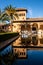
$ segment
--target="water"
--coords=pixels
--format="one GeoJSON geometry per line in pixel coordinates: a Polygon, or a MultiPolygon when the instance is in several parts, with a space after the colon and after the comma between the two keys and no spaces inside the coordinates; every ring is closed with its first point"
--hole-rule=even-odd
{"type": "Polygon", "coordinates": [[[30,46],[36,46],[40,47],[38,46],[43,47],[43,36],[39,35],[33,35],[25,38],[20,36],[16,41],[12,43],[14,47],[15,46],[22,46],[24,45],[27,46],[25,45],[30,46]]]}
{"type": "MultiPolygon", "coordinates": [[[[11,64],[14,65],[43,65],[43,50],[28,50],[27,52],[28,56],[27,59],[15,59],[13,63],[11,64]]],[[[5,52],[4,51],[4,53],[5,53],[5,52]]],[[[7,60],[7,59],[6,58],[6,60],[7,60]]]]}
{"type": "Polygon", "coordinates": [[[27,59],[18,59],[14,61],[13,65],[43,65],[43,49],[42,51],[40,50],[29,50],[27,51],[28,57],[27,59]]]}
{"type": "Polygon", "coordinates": [[[0,55],[4,56],[5,55],[9,53],[10,52],[12,52],[12,46],[10,44],[9,46],[5,48],[5,49],[0,52],[0,55]]]}
{"type": "MultiPolygon", "coordinates": [[[[27,49],[26,47],[26,52],[28,56],[27,59],[16,59],[13,64],[14,65],[43,65],[43,48],[41,51],[40,49],[34,50],[35,49],[31,50],[33,49],[27,50],[27,49]]],[[[32,47],[36,46],[40,47],[38,46],[43,47],[43,36],[41,35],[34,35],[27,38],[25,38],[21,37],[23,38],[19,37],[14,43],[13,41],[13,46],[23,46],[24,44],[24,46],[28,45],[29,46],[34,46],[32,47]]],[[[18,47],[17,51],[19,49],[18,47]]],[[[22,52],[21,49],[20,51],[22,52]]],[[[14,51],[14,50],[13,49],[13,51],[14,51]]]]}
{"type": "MultiPolygon", "coordinates": [[[[30,49],[32,50],[27,50],[27,48],[25,48],[26,50],[26,54],[29,56],[25,59],[15,59],[13,63],[11,64],[14,65],[43,65],[43,49],[41,50],[36,49],[38,50],[36,50],[32,49],[34,50],[30,49]]],[[[39,46],[43,47],[43,36],[38,35],[40,36],[34,35],[36,36],[33,35],[32,37],[24,38],[19,37],[19,38],[11,44],[14,46],[21,46],[25,45],[32,46],[39,46]],[[39,38],[38,39],[38,37],[39,37],[39,38]],[[30,43],[30,44],[29,45],[29,43],[30,43]]],[[[8,52],[12,50],[12,46],[11,45],[9,46],[2,51],[1,54],[1,55],[8,54],[8,52]]],[[[15,55],[15,53],[14,49],[16,48],[13,48],[14,53],[15,55]]],[[[16,49],[17,50],[20,48],[16,49]]],[[[22,53],[21,49],[20,50],[22,53]]],[[[7,59],[6,58],[6,60],[7,60],[7,59]]]]}

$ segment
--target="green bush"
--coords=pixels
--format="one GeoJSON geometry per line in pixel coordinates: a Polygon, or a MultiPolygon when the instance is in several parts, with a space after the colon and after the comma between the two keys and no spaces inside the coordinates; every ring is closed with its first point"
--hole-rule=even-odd
{"type": "Polygon", "coordinates": [[[2,33],[4,34],[0,34],[0,42],[2,42],[9,39],[14,37],[20,34],[18,33],[2,33]]]}

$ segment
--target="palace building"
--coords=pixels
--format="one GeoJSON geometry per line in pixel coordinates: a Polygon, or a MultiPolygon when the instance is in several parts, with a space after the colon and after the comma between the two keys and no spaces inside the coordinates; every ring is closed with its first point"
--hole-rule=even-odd
{"type": "Polygon", "coordinates": [[[36,32],[40,30],[40,33],[42,31],[43,33],[43,18],[27,18],[26,16],[28,12],[27,9],[23,8],[17,8],[16,11],[17,15],[18,13],[18,17],[17,19],[14,15],[14,11],[8,11],[9,16],[10,15],[13,14],[12,27],[12,32],[22,32],[20,31],[24,32],[22,31],[28,31],[28,32],[32,31],[36,31],[36,32]]]}
{"type": "MultiPolygon", "coordinates": [[[[14,11],[6,11],[9,15],[12,15],[13,14],[12,27],[10,25],[9,28],[6,30],[11,31],[12,30],[12,32],[19,32],[20,33],[20,32],[27,32],[28,31],[28,32],[34,32],[35,31],[37,32],[40,31],[40,32],[43,32],[43,18],[28,18],[26,17],[27,16],[28,10],[24,8],[16,8],[16,12],[18,16],[18,18],[17,17],[15,17],[16,14],[14,13],[14,11]],[[11,28],[13,28],[11,29],[11,28]],[[15,14],[15,15],[14,14],[15,14]]],[[[4,27],[4,26],[3,26],[4,27]]],[[[6,27],[6,26],[5,26],[6,27]]]]}
{"type": "MultiPolygon", "coordinates": [[[[15,17],[14,13],[15,15],[14,11],[5,11],[10,15],[14,14],[13,15],[13,20],[10,22],[12,22],[12,26],[9,25],[9,29],[7,30],[14,32],[19,32],[21,35],[21,33],[26,35],[23,35],[27,37],[29,37],[27,36],[31,34],[29,33],[39,33],[43,34],[43,18],[28,18],[26,17],[28,12],[27,9],[23,8],[18,8],[17,7],[16,12],[18,16],[18,17],[19,18],[15,17]],[[12,28],[12,29],[11,30],[11,28],[12,28]]],[[[18,56],[19,58],[22,57],[26,58],[26,51],[28,51],[24,48],[13,48],[13,51],[16,55],[18,52],[18,56]]],[[[18,45],[19,47],[18,41],[17,43],[13,43],[13,46],[16,46],[15,44],[18,44],[17,47],[18,45]]],[[[23,39],[24,38],[21,38],[23,42],[24,42],[23,39]]],[[[38,41],[40,45],[40,41],[38,39],[38,41]]],[[[34,39],[37,40],[37,38],[34,39]]],[[[32,40],[32,42],[33,42],[33,41],[32,40]]],[[[37,42],[37,41],[36,40],[36,42],[37,42]]],[[[35,44],[36,44],[36,43],[35,42],[35,44]]],[[[23,37],[23,36],[22,36],[22,37],[23,37]]]]}

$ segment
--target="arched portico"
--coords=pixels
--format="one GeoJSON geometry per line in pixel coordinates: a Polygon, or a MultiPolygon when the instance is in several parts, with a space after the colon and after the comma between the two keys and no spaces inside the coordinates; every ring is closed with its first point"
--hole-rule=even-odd
{"type": "Polygon", "coordinates": [[[31,27],[32,31],[36,31],[37,33],[38,28],[38,24],[37,23],[33,23],[32,25],[32,29],[31,27]]]}
{"type": "Polygon", "coordinates": [[[31,29],[31,28],[30,24],[23,24],[25,25],[21,25],[21,31],[27,30],[28,31],[32,30],[31,29]]]}

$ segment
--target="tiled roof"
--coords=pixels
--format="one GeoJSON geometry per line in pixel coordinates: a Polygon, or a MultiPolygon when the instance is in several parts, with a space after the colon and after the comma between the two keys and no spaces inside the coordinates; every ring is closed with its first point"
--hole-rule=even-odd
{"type": "Polygon", "coordinates": [[[16,11],[26,11],[27,13],[27,9],[25,8],[16,8],[16,11]]]}
{"type": "Polygon", "coordinates": [[[27,21],[43,21],[43,18],[26,18],[27,21]]]}
{"type": "Polygon", "coordinates": [[[12,22],[18,22],[16,23],[21,22],[43,22],[43,18],[26,18],[26,20],[15,20],[12,22]]]}

